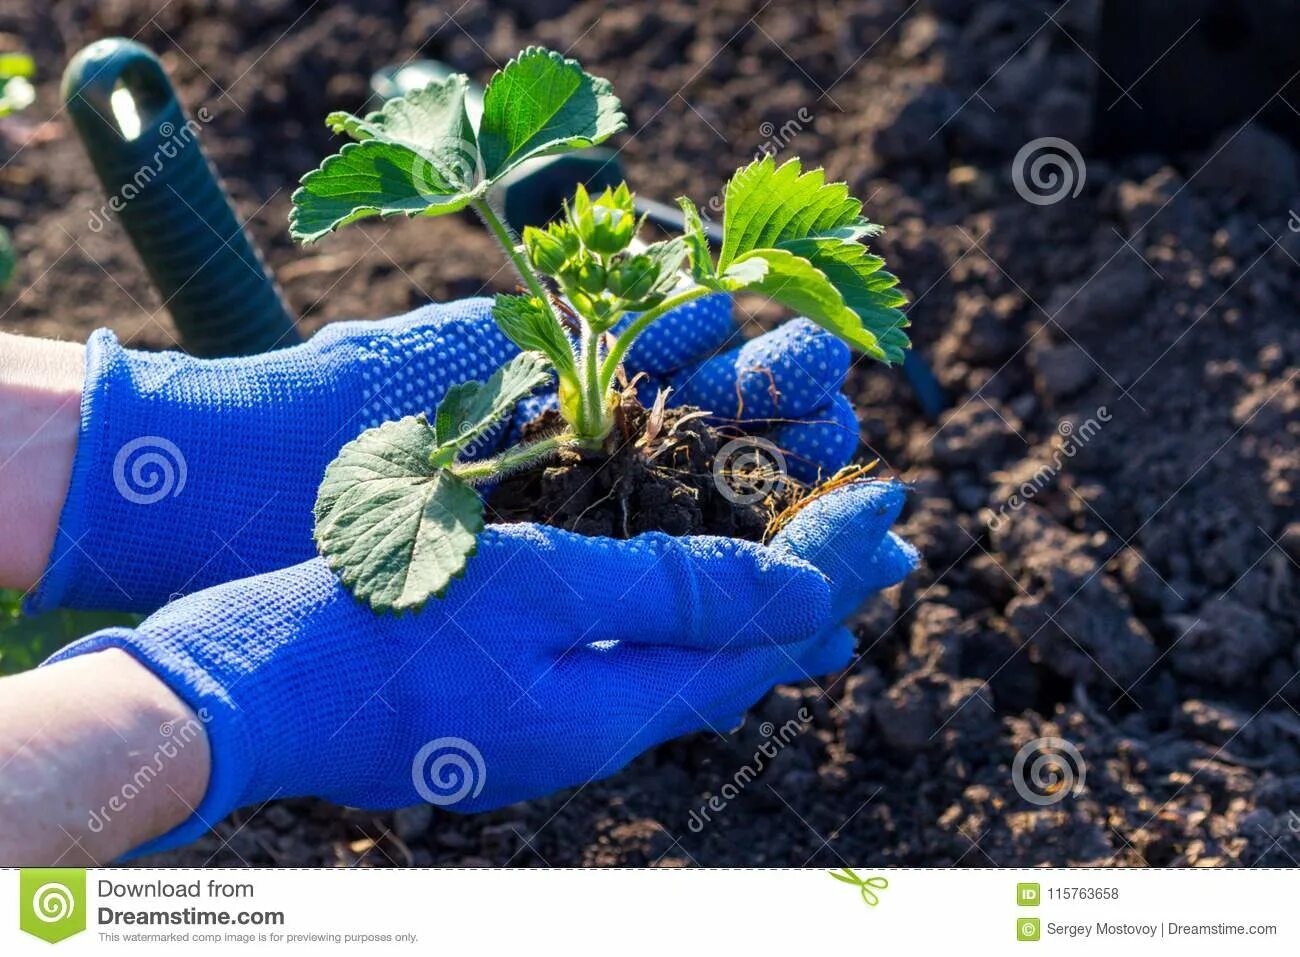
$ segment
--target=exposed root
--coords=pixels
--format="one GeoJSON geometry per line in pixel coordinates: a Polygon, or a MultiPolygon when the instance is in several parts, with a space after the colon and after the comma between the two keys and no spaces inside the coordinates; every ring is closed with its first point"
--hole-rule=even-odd
{"type": "Polygon", "coordinates": [[[878,459],[864,465],[854,465],[846,466],[825,482],[815,487],[774,516],[769,522],[763,536],[763,541],[768,542],[797,515],[810,504],[825,495],[850,485],[868,481],[879,481],[866,476],[880,463],[878,459]]]}
{"type": "MultiPolygon", "coordinates": [[[[661,393],[648,409],[641,406],[628,383],[614,412],[616,427],[603,450],[563,449],[538,468],[525,470],[499,483],[488,500],[497,521],[540,521],[587,535],[628,538],[652,530],[676,535],[713,534],[758,542],[771,518],[803,490],[785,475],[768,475],[761,462],[736,464],[724,477],[716,472],[716,454],[727,440],[708,424],[706,410],[667,406],[667,396],[661,393]],[[762,492],[757,499],[736,492],[751,489],[762,492]]],[[[560,418],[553,409],[524,427],[524,437],[552,432],[560,418]]]]}

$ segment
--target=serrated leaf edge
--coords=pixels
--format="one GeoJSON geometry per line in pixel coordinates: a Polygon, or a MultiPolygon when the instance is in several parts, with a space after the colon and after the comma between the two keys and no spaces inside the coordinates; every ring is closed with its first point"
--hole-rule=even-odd
{"type": "MultiPolygon", "coordinates": [[[[548,155],[561,149],[580,149],[598,145],[610,137],[627,129],[627,116],[610,80],[587,71],[578,60],[543,46],[534,44],[526,47],[513,57],[490,78],[483,92],[485,111],[489,92],[494,82],[512,66],[531,56],[541,54],[553,61],[576,68],[579,72],[591,78],[598,94],[606,93],[613,97],[617,105],[611,116],[611,128],[609,132],[596,138],[580,137],[570,138],[567,142],[580,141],[582,145],[566,146],[562,144],[525,155],[503,158],[501,168],[493,175],[485,175],[485,182],[495,182],[511,170],[528,159],[548,155]]],[[[482,117],[475,132],[479,141],[480,159],[486,171],[486,162],[482,157],[482,133],[484,120],[482,117]]]]}
{"type": "MultiPolygon", "coordinates": [[[[449,572],[447,584],[416,601],[387,605],[373,600],[374,591],[363,588],[363,583],[358,583],[359,571],[344,566],[338,556],[326,551],[320,530],[337,505],[337,501],[325,512],[320,512],[320,487],[318,487],[316,500],[314,504],[312,537],[318,553],[353,598],[363,603],[373,611],[380,614],[392,614],[399,617],[406,612],[414,613],[423,609],[430,599],[445,597],[453,582],[464,576],[469,560],[477,554],[479,537],[486,527],[485,508],[481,509],[465,527],[473,534],[473,540],[457,570],[449,572]]],[[[385,422],[361,432],[344,447],[358,441],[368,433],[381,431],[388,427],[398,425],[411,418],[432,430],[426,414],[419,414],[385,422]]],[[[437,469],[442,473],[478,493],[470,483],[464,481],[448,470],[437,469]]],[[[341,449],[327,467],[327,471],[342,454],[341,449]]],[[[431,471],[426,479],[432,480],[435,474],[431,471]]]]}

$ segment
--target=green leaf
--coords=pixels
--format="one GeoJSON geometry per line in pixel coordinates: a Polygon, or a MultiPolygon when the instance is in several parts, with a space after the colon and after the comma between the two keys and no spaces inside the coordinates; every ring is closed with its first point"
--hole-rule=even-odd
{"type": "MultiPolygon", "coordinates": [[[[473,442],[512,412],[516,403],[550,378],[549,359],[539,352],[526,351],[521,353],[501,367],[485,382],[464,382],[451,387],[437,407],[433,427],[436,451],[460,450],[473,442]]],[[[438,461],[451,461],[444,455],[438,455],[438,461]]]]}
{"type": "Polygon", "coordinates": [[[744,254],[755,249],[775,248],[785,241],[824,236],[850,237],[868,230],[871,225],[861,218],[861,202],[850,196],[845,183],[825,183],[824,171],[818,169],[803,173],[798,159],[792,159],[778,167],[770,155],[738,171],[726,186],[722,249],[718,265],[719,272],[724,272],[731,263],[744,254]]]}
{"type": "Polygon", "coordinates": [[[446,137],[473,139],[473,131],[465,107],[465,98],[469,82],[466,76],[459,74],[431,81],[424,87],[387,100],[380,109],[359,118],[342,111],[331,112],[325,122],[336,132],[345,132],[360,140],[378,137],[422,148],[432,147],[446,137]]]}
{"type": "Polygon", "coordinates": [[[902,361],[902,356],[911,346],[910,340],[902,328],[894,328],[885,332],[880,338],[881,345],[888,353],[892,353],[900,357],[898,361],[902,361]]]}
{"type": "Polygon", "coordinates": [[[477,143],[464,104],[468,80],[462,76],[452,76],[387,102],[380,110],[361,118],[342,112],[330,113],[326,123],[336,132],[346,133],[360,142],[347,144],[302,178],[300,188],[294,192],[290,218],[291,235],[308,243],[347,223],[372,215],[442,215],[462,209],[483,190],[477,143]]]}
{"type": "Polygon", "coordinates": [[[466,562],[475,551],[477,534],[484,528],[484,504],[473,489],[446,470],[431,464],[437,441],[425,417],[407,417],[366,431],[344,447],[326,470],[315,505],[315,536],[320,552],[354,596],[379,612],[419,609],[431,596],[441,597],[453,579],[463,574],[466,562]]]}
{"type": "Polygon", "coordinates": [[[650,244],[638,255],[647,256],[654,261],[659,270],[658,278],[647,296],[664,295],[682,282],[683,277],[680,271],[690,254],[689,237],[682,236],[650,244]]]}
{"type": "Polygon", "coordinates": [[[757,249],[746,253],[723,274],[723,281],[736,275],[738,270],[755,270],[754,261],[761,260],[766,266],[758,280],[748,280],[737,286],[763,294],[799,313],[875,358],[887,362],[887,354],[875,335],[863,325],[861,319],[846,303],[844,297],[828,277],[808,260],[781,249],[757,249]]]}
{"type": "Polygon", "coordinates": [[[909,323],[900,308],[907,300],[897,289],[897,277],[883,269],[884,260],[868,252],[860,241],[881,231],[861,216],[861,203],[852,197],[844,183],[826,183],[822,169],[803,172],[797,158],[778,166],[769,155],[737,172],[726,188],[723,245],[713,283],[727,290],[753,289],[788,305],[870,355],[886,363],[901,362],[910,343],[902,330],[909,323]]]}
{"type": "Polygon", "coordinates": [[[531,157],[598,144],[626,127],[626,118],[608,80],[587,74],[576,61],[540,47],[529,47],[490,79],[485,94],[478,140],[487,179],[494,179],[531,157]]]}
{"type": "Polygon", "coordinates": [[[30,79],[35,76],[36,68],[35,60],[30,54],[22,52],[0,53],[0,78],[9,78],[18,77],[30,79]]]}
{"type": "Polygon", "coordinates": [[[699,282],[716,275],[707,235],[697,208],[688,197],[680,196],[677,201],[683,213],[684,227],[684,238],[687,243],[690,256],[692,276],[699,282]]]}
{"type": "Polygon", "coordinates": [[[12,237],[8,230],[0,225],[0,291],[6,289],[12,279],[17,267],[17,256],[13,246],[12,237]]]}
{"type": "Polygon", "coordinates": [[[681,236],[656,242],[646,245],[638,254],[652,258],[663,273],[675,273],[681,269],[687,258],[689,252],[687,236],[681,236]]]}
{"type": "Polygon", "coordinates": [[[540,352],[546,355],[561,376],[576,377],[576,370],[572,347],[565,333],[537,298],[533,296],[498,294],[493,303],[493,317],[501,331],[521,349],[540,352]]]}
{"type": "Polygon", "coordinates": [[[360,118],[344,112],[332,112],[325,122],[335,133],[345,133],[360,141],[375,139],[406,147],[427,158],[433,168],[426,176],[437,176],[449,192],[455,189],[471,191],[480,179],[479,161],[476,137],[464,105],[469,79],[461,74],[430,82],[422,88],[389,100],[378,110],[360,118]]]}
{"type": "Polygon", "coordinates": [[[783,243],[780,248],[805,259],[822,272],[840,292],[846,304],[858,317],[864,326],[876,339],[885,353],[884,361],[891,364],[902,362],[910,343],[903,329],[910,323],[900,307],[906,304],[906,298],[897,288],[898,278],[883,269],[885,260],[868,252],[865,247],[856,242],[846,242],[836,239],[807,239],[783,243]]]}
{"type": "Polygon", "coordinates": [[[439,215],[459,211],[474,197],[443,182],[427,156],[400,145],[372,139],[363,142],[346,144],[340,152],[327,158],[318,169],[306,174],[292,197],[293,205],[290,215],[290,233],[298,240],[309,244],[343,225],[368,216],[419,215],[439,215]]]}
{"type": "Polygon", "coordinates": [[[749,255],[730,265],[725,273],[705,283],[720,291],[731,292],[754,287],[760,284],[769,271],[768,260],[756,255],[749,255]]]}

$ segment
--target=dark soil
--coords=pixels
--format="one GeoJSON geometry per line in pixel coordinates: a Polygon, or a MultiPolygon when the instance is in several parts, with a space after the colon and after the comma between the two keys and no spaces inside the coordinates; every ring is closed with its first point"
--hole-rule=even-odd
{"type": "MultiPolygon", "coordinates": [[[[714,475],[715,455],[728,438],[701,420],[702,411],[691,407],[645,409],[632,395],[622,397],[616,426],[602,450],[590,452],[565,447],[548,463],[505,478],[487,499],[491,522],[533,521],[593,536],[627,538],[652,530],[677,535],[711,534],[761,542],[769,521],[794,499],[795,487],[755,462],[741,462],[719,478],[714,475]],[[749,500],[760,492],[766,492],[761,499],[749,500]]],[[[560,432],[564,425],[558,413],[549,410],[523,428],[525,441],[560,432]]]]}
{"type": "MultiPolygon", "coordinates": [[[[1107,161],[1088,155],[1095,4],[1088,0],[921,0],[649,2],[470,0],[459,7],[385,0],[317,5],[276,0],[71,0],[45,5],[3,0],[0,24],[42,62],[38,106],[20,122],[0,123],[0,221],[14,230],[22,270],[0,313],[8,330],[79,338],[105,323],[137,346],[169,346],[170,325],[119,227],[87,229],[101,196],[57,103],[57,74],[75,49],[102,34],[136,35],[162,53],[189,106],[214,112],[203,138],[307,330],[329,320],[396,314],[420,302],[511,288],[481,227],[455,219],[359,225],[306,252],[287,239],[288,197],[300,175],[334,147],[320,118],[362,103],[370,70],[415,54],[445,59],[480,78],[530,41],[565,49],[614,81],[631,117],[621,156],[638,191],[666,200],[684,192],[705,206],[731,171],[767,144],[843,177],[889,230],[878,245],[910,290],[914,339],[955,402],[939,423],[926,420],[895,374],[863,361],[849,375],[865,444],[916,489],[900,530],[923,551],[924,568],[858,616],[861,657],[843,674],[773,691],[737,735],[703,734],[659,747],[610,780],[472,818],[423,807],[379,814],[296,800],[238,813],[191,847],[152,860],[172,864],[856,865],[1294,865],[1300,862],[1300,387],[1300,234],[1287,224],[1300,202],[1300,169],[1294,149],[1256,124],[1228,128],[1212,148],[1107,161]],[[1011,164],[1023,144],[1050,135],[1079,144],[1088,162],[1079,194],[1041,207],[1016,191],[1011,164]],[[1079,790],[1045,806],[1026,801],[1012,779],[1016,752],[1045,735],[1075,745],[1086,770],[1079,790]],[[812,720],[721,813],[694,830],[691,815],[753,760],[766,721],[781,725],[803,707],[812,720]]],[[[781,318],[774,308],[741,302],[744,336],[781,318]]]]}

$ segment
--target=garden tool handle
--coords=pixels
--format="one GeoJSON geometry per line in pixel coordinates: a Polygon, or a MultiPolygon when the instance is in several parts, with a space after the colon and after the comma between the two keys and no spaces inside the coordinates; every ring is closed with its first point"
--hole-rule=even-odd
{"type": "Polygon", "coordinates": [[[143,45],[124,38],[106,38],[83,48],[70,62],[63,76],[62,94],[77,131],[105,191],[108,201],[91,215],[90,226],[95,232],[114,219],[119,219],[172,316],[184,350],[202,357],[253,354],[300,342],[294,322],[269,271],[234,214],[228,198],[198,140],[200,123],[185,113],[159,59],[143,45]]]}

